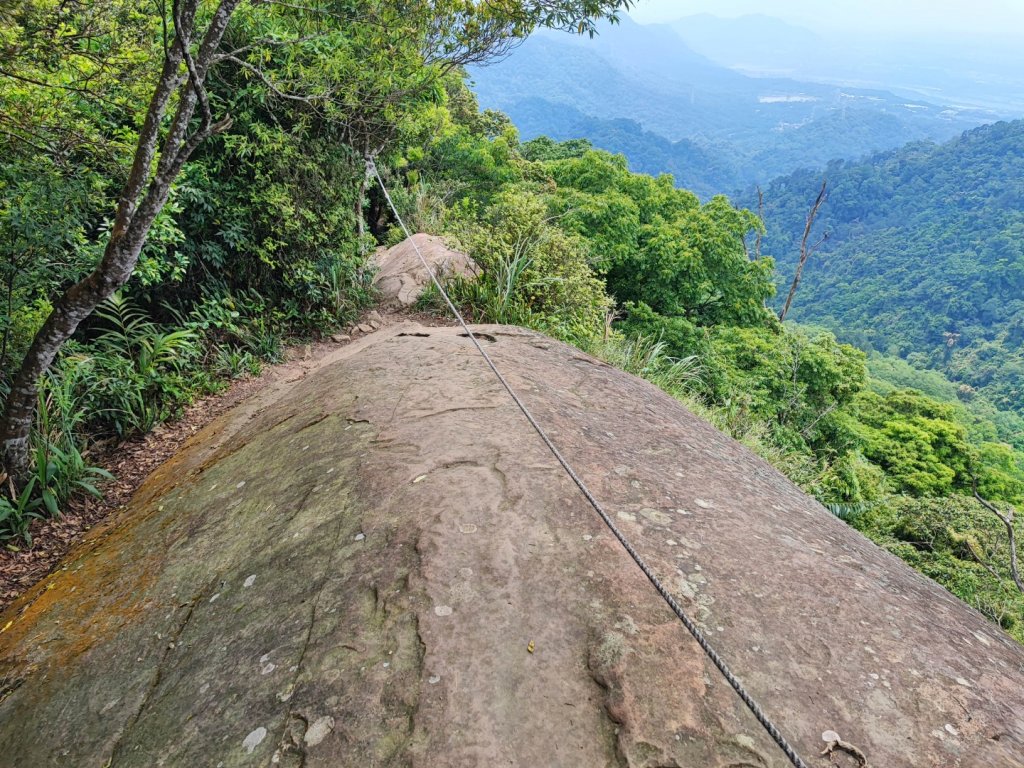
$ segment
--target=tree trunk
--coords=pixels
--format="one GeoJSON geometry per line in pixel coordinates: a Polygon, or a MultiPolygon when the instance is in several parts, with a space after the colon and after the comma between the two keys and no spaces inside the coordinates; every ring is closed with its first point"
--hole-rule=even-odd
{"type": "Polygon", "coordinates": [[[110,238],[98,268],[63,294],[35,337],[12,384],[0,425],[0,456],[5,472],[20,486],[29,472],[29,444],[40,377],[45,373],[64,344],[96,307],[127,282],[134,270],[152,224],[166,202],[172,185],[191,153],[205,138],[230,126],[230,117],[213,124],[203,83],[232,14],[241,0],[222,0],[207,29],[194,61],[190,49],[198,0],[182,0],[174,3],[175,40],[166,49],[163,66],[142,126],[130,174],[119,200],[110,238]],[[150,170],[160,144],[160,126],[170,100],[186,81],[189,87],[183,91],[160,153],[155,173],[150,170]],[[188,132],[198,104],[202,109],[200,126],[194,132],[188,132]],[[189,75],[180,74],[183,61],[189,75]]]}
{"type": "Polygon", "coordinates": [[[1018,561],[1016,534],[1014,526],[1015,515],[1012,510],[1004,514],[998,508],[978,494],[977,485],[977,479],[974,477],[974,496],[984,507],[995,514],[1004,525],[1007,531],[1009,551],[1009,562],[1011,578],[1020,593],[1024,595],[1024,580],[1021,576],[1018,561]]]}
{"type": "Polygon", "coordinates": [[[809,239],[813,225],[819,210],[825,199],[827,181],[823,181],[821,189],[815,201],[809,210],[801,243],[800,257],[792,283],[784,306],[779,315],[780,322],[784,320],[789,311],[802,277],[802,272],[809,257],[828,237],[827,233],[823,235],[819,241],[813,245],[808,245],[809,239]]]}
{"type": "Polygon", "coordinates": [[[362,252],[363,246],[363,240],[365,233],[364,202],[366,191],[366,180],[365,173],[363,178],[360,182],[357,195],[356,206],[357,234],[358,233],[360,252],[362,252]]]}
{"type": "Polygon", "coordinates": [[[109,245],[102,264],[111,264],[111,270],[98,269],[67,291],[60,299],[34,339],[13,382],[7,401],[0,433],[4,465],[8,474],[20,484],[24,479],[29,467],[29,441],[37,398],[38,381],[52,363],[62,345],[74,334],[81,322],[91,314],[97,306],[127,281],[139,257],[147,227],[135,244],[128,244],[122,239],[109,245]]]}

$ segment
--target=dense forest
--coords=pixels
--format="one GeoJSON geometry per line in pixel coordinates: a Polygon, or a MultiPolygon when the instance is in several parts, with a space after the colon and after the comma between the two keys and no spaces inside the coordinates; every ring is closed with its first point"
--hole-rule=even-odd
{"type": "MultiPolygon", "coordinates": [[[[840,332],[843,339],[862,348],[904,358],[915,367],[940,370],[959,386],[958,396],[967,403],[978,398],[1006,411],[1024,412],[1024,121],[985,125],[943,145],[913,144],[857,162],[833,162],[822,172],[801,171],[774,181],[764,189],[768,228],[765,249],[780,256],[780,276],[791,274],[810,200],[825,175],[830,194],[817,219],[817,230],[830,236],[807,267],[792,318],[816,322],[840,332]]],[[[1024,434],[1018,431],[1015,441],[1021,444],[1024,434]]]]}
{"type": "MultiPolygon", "coordinates": [[[[406,220],[418,230],[444,235],[481,265],[481,279],[451,284],[454,297],[473,320],[531,326],[650,380],[765,457],[825,505],[1024,640],[1024,595],[1012,583],[1006,526],[973,492],[1005,511],[1024,500],[1024,455],[1000,437],[998,425],[943,398],[893,384],[900,372],[871,377],[868,355],[822,329],[780,323],[770,305],[776,290],[775,263],[761,252],[761,219],[718,195],[704,203],[669,177],[631,173],[626,160],[579,141],[523,141],[506,115],[480,109],[464,78],[464,65],[487,58],[537,25],[587,30],[585,20],[624,4],[611,2],[512,3],[481,19],[466,18],[463,3],[351,3],[317,19],[288,5],[238,5],[216,47],[181,45],[182,29],[211,29],[214,6],[175,6],[175,18],[141,12],[132,4],[108,0],[98,5],[32,5],[0,18],[5,71],[0,72],[0,146],[7,160],[0,174],[0,222],[4,302],[1,374],[8,405],[19,391],[16,383],[82,279],[107,265],[112,247],[149,198],[120,225],[125,195],[139,167],[135,153],[150,128],[159,148],[139,171],[153,181],[190,134],[202,136],[173,179],[126,279],[85,318],[36,382],[28,472],[10,472],[0,506],[0,526],[10,542],[31,539],[34,518],[57,514],[73,493],[101,493],[105,474],[89,465],[97,442],[116,442],[176,416],[186,403],[279,358],[287,341],[327,335],[373,303],[368,254],[402,239],[377,189],[367,184],[366,156],[374,156],[406,220]],[[165,78],[178,90],[154,123],[146,117],[155,84],[165,78]]],[[[427,295],[421,308],[439,307],[437,295],[427,295]]]]}

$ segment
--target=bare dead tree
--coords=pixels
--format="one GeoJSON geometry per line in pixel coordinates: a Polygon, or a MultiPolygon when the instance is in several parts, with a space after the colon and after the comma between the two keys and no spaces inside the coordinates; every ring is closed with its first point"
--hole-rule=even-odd
{"type": "Polygon", "coordinates": [[[801,280],[803,270],[808,259],[828,238],[830,234],[824,233],[814,244],[809,244],[811,232],[816,218],[822,205],[826,198],[827,180],[823,180],[822,185],[817,197],[809,210],[801,242],[800,256],[794,277],[785,304],[779,314],[779,320],[783,322],[791,307],[796,292],[801,280]]]}
{"type": "Polygon", "coordinates": [[[754,259],[757,260],[761,258],[761,253],[763,237],[765,227],[764,206],[764,194],[759,184],[756,188],[758,199],[757,216],[761,226],[756,232],[754,246],[754,259]]]}
{"type": "Polygon", "coordinates": [[[1015,514],[1013,508],[1004,513],[993,504],[982,497],[977,490],[977,480],[974,479],[973,493],[977,501],[988,510],[997,516],[1006,528],[1010,553],[1009,558],[1009,563],[1011,578],[1019,591],[1024,595],[1024,581],[1021,577],[1019,569],[1016,535],[1014,526],[1015,514]]]}
{"type": "Polygon", "coordinates": [[[755,236],[753,253],[747,244],[747,236],[749,232],[744,233],[742,239],[742,244],[746,258],[755,261],[761,258],[761,248],[765,224],[763,212],[763,193],[759,185],[757,186],[758,204],[757,211],[757,215],[760,226],[755,228],[755,236]]]}

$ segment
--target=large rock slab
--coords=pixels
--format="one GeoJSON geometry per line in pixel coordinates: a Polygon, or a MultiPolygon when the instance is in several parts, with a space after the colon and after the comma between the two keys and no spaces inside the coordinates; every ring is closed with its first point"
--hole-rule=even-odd
{"type": "MultiPolygon", "coordinates": [[[[278,385],[215,422],[146,483],[122,518],[98,533],[0,619],[0,764],[7,766],[645,766],[785,766],[786,761],[570,483],[459,330],[397,325],[347,346],[302,380],[278,385]]],[[[542,336],[514,329],[483,327],[488,350],[621,526],[811,765],[829,766],[820,734],[832,729],[865,753],[874,767],[1024,766],[1024,650],[974,611],[838,521],[763,462],[651,386],[542,336]]],[[[857,764],[843,753],[835,765],[857,764]]]]}
{"type": "Polygon", "coordinates": [[[429,273],[416,253],[416,246],[438,278],[464,277],[472,278],[478,275],[478,268],[474,261],[467,255],[449,248],[441,237],[418,233],[391,248],[378,251],[373,258],[373,265],[377,270],[373,282],[380,294],[381,302],[389,308],[405,308],[413,306],[431,281],[429,273]]]}

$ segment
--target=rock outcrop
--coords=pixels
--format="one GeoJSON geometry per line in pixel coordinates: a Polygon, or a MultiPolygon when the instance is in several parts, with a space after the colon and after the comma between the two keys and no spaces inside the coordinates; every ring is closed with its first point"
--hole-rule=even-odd
{"type": "MultiPolygon", "coordinates": [[[[301,382],[277,385],[215,422],[151,477],[122,517],[94,536],[0,619],[0,764],[7,766],[510,766],[537,767],[785,766],[786,761],[572,485],[457,328],[389,327],[343,348],[301,382]]],[[[623,529],[811,765],[829,766],[821,733],[834,730],[878,768],[1024,767],[1024,650],[977,613],[834,518],[770,467],[651,386],[545,337],[518,329],[481,327],[490,353],[623,529]]],[[[856,766],[853,756],[836,752],[834,765],[856,766]]]]}
{"type": "Polygon", "coordinates": [[[377,270],[373,283],[379,292],[384,306],[399,309],[413,306],[431,281],[429,274],[418,257],[413,244],[417,246],[426,261],[437,275],[444,278],[459,277],[472,278],[478,274],[478,267],[468,255],[449,249],[442,238],[419,233],[391,248],[378,251],[373,258],[373,265],[377,270]]]}

